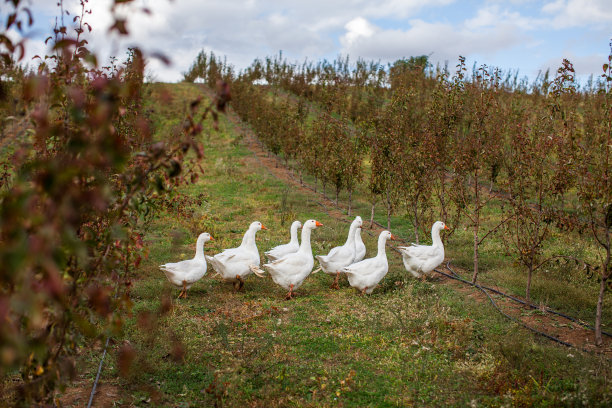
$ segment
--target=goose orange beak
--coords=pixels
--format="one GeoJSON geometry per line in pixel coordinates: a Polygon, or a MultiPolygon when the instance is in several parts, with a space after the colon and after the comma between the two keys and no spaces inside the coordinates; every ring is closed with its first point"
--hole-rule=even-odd
{"type": "Polygon", "coordinates": [[[264,230],[268,230],[267,226],[266,228],[262,223],[261,225],[261,229],[264,230]]]}
{"type": "Polygon", "coordinates": [[[450,228],[449,227],[445,225],[444,228],[446,230],[450,230],[450,228]]]}
{"type": "Polygon", "coordinates": [[[210,237],[210,241],[214,241],[214,239],[211,235],[210,237]]]}
{"type": "Polygon", "coordinates": [[[390,239],[391,240],[396,240],[396,235],[395,237],[392,233],[390,239]]]}
{"type": "Polygon", "coordinates": [[[323,224],[318,221],[315,221],[316,228],[317,227],[323,226],[323,224]]]}

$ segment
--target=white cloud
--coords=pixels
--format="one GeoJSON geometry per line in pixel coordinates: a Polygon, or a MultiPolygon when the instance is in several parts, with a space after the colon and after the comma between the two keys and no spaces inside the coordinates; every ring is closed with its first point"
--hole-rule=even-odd
{"type": "MultiPolygon", "coordinates": [[[[239,68],[247,67],[255,58],[276,54],[280,49],[289,60],[332,58],[340,53],[349,54],[353,60],[360,57],[389,61],[406,56],[428,54],[434,62],[456,61],[458,55],[475,56],[487,63],[491,56],[514,65],[508,68],[522,68],[521,64],[527,64],[530,70],[552,56],[555,29],[579,27],[592,38],[606,37],[612,24],[612,7],[608,6],[611,0],[549,0],[542,6],[530,0],[481,0],[469,5],[450,0],[383,0],[376,2],[361,0],[290,2],[286,0],[135,0],[119,9],[128,19],[129,38],[108,35],[108,27],[113,22],[109,9],[114,0],[90,0],[88,4],[94,13],[86,18],[95,30],[87,36],[91,47],[104,60],[109,54],[123,58],[127,47],[137,45],[148,52],[160,52],[171,58],[173,65],[167,68],[155,60],[150,65],[159,80],[176,81],[181,79],[181,73],[187,70],[201,48],[224,56],[239,68]],[[151,16],[140,12],[144,5],[152,10],[151,16]]],[[[44,32],[50,32],[57,9],[55,0],[23,0],[30,3],[44,32]]],[[[64,0],[65,5],[73,17],[79,10],[79,0],[64,0]]],[[[40,41],[30,40],[29,50],[45,50],[40,41]]],[[[569,52],[581,45],[563,44],[569,52]]],[[[584,36],[574,37],[579,43],[584,36]]]]}
{"type": "Polygon", "coordinates": [[[341,37],[340,42],[346,47],[350,47],[357,41],[361,38],[368,38],[373,36],[377,30],[375,26],[370,23],[365,19],[361,17],[358,17],[348,22],[344,27],[347,31],[345,35],[341,37]]]}
{"type": "Polygon", "coordinates": [[[517,30],[519,28],[527,31],[535,28],[543,23],[543,19],[536,19],[532,17],[526,17],[515,11],[510,11],[506,9],[502,9],[497,5],[492,5],[479,9],[474,17],[466,20],[463,24],[466,28],[474,30],[486,27],[494,27],[503,24],[508,25],[508,24],[516,26],[517,30]]]}
{"type": "Polygon", "coordinates": [[[609,0],[555,0],[544,5],[542,8],[543,13],[552,16],[551,24],[553,28],[562,28],[591,25],[592,24],[612,24],[612,6],[609,0]]]}
{"type": "Polygon", "coordinates": [[[355,3],[360,3],[356,9],[357,10],[361,9],[363,10],[362,14],[368,17],[377,18],[381,18],[385,17],[392,18],[401,19],[413,16],[417,12],[426,7],[446,6],[455,2],[455,0],[432,0],[425,2],[421,0],[387,0],[378,2],[366,1],[358,1],[355,3]]]}
{"type": "Polygon", "coordinates": [[[443,62],[447,60],[456,60],[459,55],[483,54],[484,55],[497,53],[513,46],[523,39],[522,35],[517,33],[513,25],[501,25],[496,27],[475,30],[467,27],[459,27],[446,23],[431,23],[421,20],[411,20],[409,30],[385,30],[379,27],[371,29],[372,34],[368,36],[356,36],[352,42],[345,41],[345,48],[343,52],[351,55],[390,61],[400,58],[417,55],[432,55],[432,61],[443,62]]]}
{"type": "MultiPolygon", "coordinates": [[[[287,57],[301,60],[305,57],[314,60],[338,53],[338,41],[346,45],[362,37],[373,35],[374,25],[368,24],[367,19],[386,18],[397,21],[412,16],[424,9],[452,4],[455,0],[435,0],[425,3],[420,0],[383,0],[375,3],[368,0],[347,0],[340,2],[325,0],[312,0],[308,2],[288,2],[284,0],[227,0],[222,2],[210,0],[136,0],[117,8],[118,15],[128,16],[129,39],[107,34],[113,20],[110,10],[113,0],[93,0],[86,4],[93,12],[85,18],[94,29],[87,37],[90,48],[104,60],[111,54],[123,59],[128,46],[139,46],[147,52],[160,52],[171,58],[173,66],[169,68],[153,61],[150,69],[155,69],[160,80],[181,80],[180,73],[186,71],[199,51],[203,49],[227,56],[229,61],[240,67],[246,67],[254,58],[274,54],[282,50],[287,57]],[[141,10],[145,6],[152,11],[151,15],[144,14],[141,10]],[[349,30],[341,40],[338,36],[344,32],[345,25],[349,30]]],[[[58,11],[55,1],[43,0],[26,0],[44,16],[54,16],[58,11]]],[[[64,7],[70,11],[71,16],[66,18],[67,22],[80,12],[79,0],[64,0],[64,7]]],[[[49,32],[51,27],[45,27],[49,32]]]]}

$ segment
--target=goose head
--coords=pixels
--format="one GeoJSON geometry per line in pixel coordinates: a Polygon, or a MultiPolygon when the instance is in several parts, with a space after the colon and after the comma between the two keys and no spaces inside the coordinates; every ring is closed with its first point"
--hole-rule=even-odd
{"type": "Polygon", "coordinates": [[[381,232],[380,237],[384,238],[386,240],[396,240],[396,237],[389,231],[386,230],[381,232]]]}
{"type": "Polygon", "coordinates": [[[302,228],[305,229],[314,229],[324,225],[318,221],[312,219],[305,222],[302,228]]]}
{"type": "Polygon", "coordinates": [[[267,230],[267,229],[262,223],[258,221],[255,221],[250,224],[249,230],[259,231],[260,230],[267,230]]]}
{"type": "Polygon", "coordinates": [[[440,221],[436,221],[433,225],[432,230],[438,231],[445,230],[450,230],[450,228],[446,226],[446,225],[444,222],[440,221]]]}
{"type": "Polygon", "coordinates": [[[198,241],[202,240],[203,242],[207,242],[215,239],[210,235],[211,234],[204,232],[206,233],[201,233],[198,238],[198,241]]]}
{"type": "Polygon", "coordinates": [[[356,226],[357,228],[361,228],[363,223],[362,218],[359,216],[357,216],[353,222],[356,226]]]}

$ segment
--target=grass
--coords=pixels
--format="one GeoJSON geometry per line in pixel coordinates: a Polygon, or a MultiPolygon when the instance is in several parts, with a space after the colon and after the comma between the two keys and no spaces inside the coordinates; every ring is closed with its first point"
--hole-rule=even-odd
{"type": "MultiPolygon", "coordinates": [[[[291,220],[315,218],[325,225],[313,232],[313,251],[318,255],[343,242],[348,226],[323,213],[314,196],[291,189],[258,165],[241,141],[232,124],[222,119],[219,132],[204,133],[203,141],[205,149],[204,172],[197,183],[183,188],[182,192],[194,198],[203,193],[204,200],[187,208],[187,217],[164,211],[151,223],[147,236],[150,257],[144,262],[134,286],[132,314],[105,364],[101,381],[118,386],[122,404],[138,406],[215,406],[307,407],[330,406],[359,407],[433,406],[557,406],[572,405],[609,406],[612,398],[608,360],[555,345],[534,336],[498,315],[489,305],[437,281],[421,282],[408,277],[397,254],[388,250],[390,272],[371,296],[359,296],[344,280],[339,291],[330,290],[331,277],[321,273],[309,277],[292,302],[283,301],[284,291],[269,279],[247,278],[244,292],[234,293],[232,286],[211,277],[212,272],[192,287],[187,300],[176,300],[177,293],[156,266],[164,262],[192,258],[196,233],[209,231],[215,240],[205,246],[205,253],[212,254],[237,245],[249,223],[257,219],[270,229],[256,234],[259,252],[288,241],[291,220]],[[136,358],[127,371],[121,372],[118,350],[127,343],[136,350],[136,358]],[[169,301],[173,307],[162,312],[169,301]]],[[[151,109],[158,137],[174,133],[189,101],[200,95],[198,86],[186,84],[155,84],[151,86],[151,109]]],[[[539,273],[534,282],[534,297],[543,298],[592,318],[595,295],[590,281],[577,281],[568,300],[568,286],[559,270],[539,273]]],[[[483,282],[494,282],[520,293],[525,278],[504,254],[498,240],[492,239],[482,246],[483,282]]],[[[470,266],[469,232],[459,232],[447,243],[448,255],[457,265],[470,266]]],[[[87,380],[91,379],[99,360],[98,351],[84,353],[81,364],[87,380]]],[[[411,225],[400,216],[393,218],[393,230],[410,237],[411,225]]],[[[355,214],[369,215],[368,203],[356,202],[355,214]]],[[[369,253],[376,247],[376,238],[363,233],[369,253]]],[[[609,305],[605,317],[610,321],[609,305]]]]}

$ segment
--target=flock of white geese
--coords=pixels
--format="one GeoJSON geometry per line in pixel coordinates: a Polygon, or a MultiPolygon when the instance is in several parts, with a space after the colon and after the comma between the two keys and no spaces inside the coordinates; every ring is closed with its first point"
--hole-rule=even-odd
{"type": "MultiPolygon", "coordinates": [[[[264,278],[266,270],[275,283],[288,291],[286,299],[294,298],[294,291],[300,287],[308,276],[321,270],[335,277],[331,287],[338,289],[339,276],[345,273],[351,286],[366,294],[370,294],[387,273],[389,268],[385,249],[386,241],[396,239],[389,231],[381,231],[378,240],[378,250],[376,256],[365,259],[366,248],[361,238],[362,219],[358,215],[351,223],[346,241],[343,245],[332,248],[328,255],[316,255],[320,267],[313,271],[315,261],[311,246],[311,232],[323,224],[313,219],[309,220],[302,225],[300,221],[293,221],[290,230],[291,239],[289,243],[275,247],[264,253],[269,261],[260,267],[260,258],[256,243],[256,232],[267,228],[259,221],[252,222],[244,235],[240,245],[212,256],[204,255],[204,243],[213,239],[209,233],[201,233],[197,239],[195,258],[159,266],[172,284],[182,289],[178,298],[186,298],[188,289],[196,282],[206,275],[208,262],[223,280],[233,283],[236,290],[240,290],[244,284],[244,279],[251,274],[264,278]],[[300,244],[298,237],[298,228],[302,228],[300,244]]],[[[437,220],[432,227],[432,246],[412,244],[408,247],[399,247],[406,270],[416,277],[420,277],[428,273],[441,264],[444,258],[444,248],[439,231],[449,228],[442,222],[437,220]]]]}

